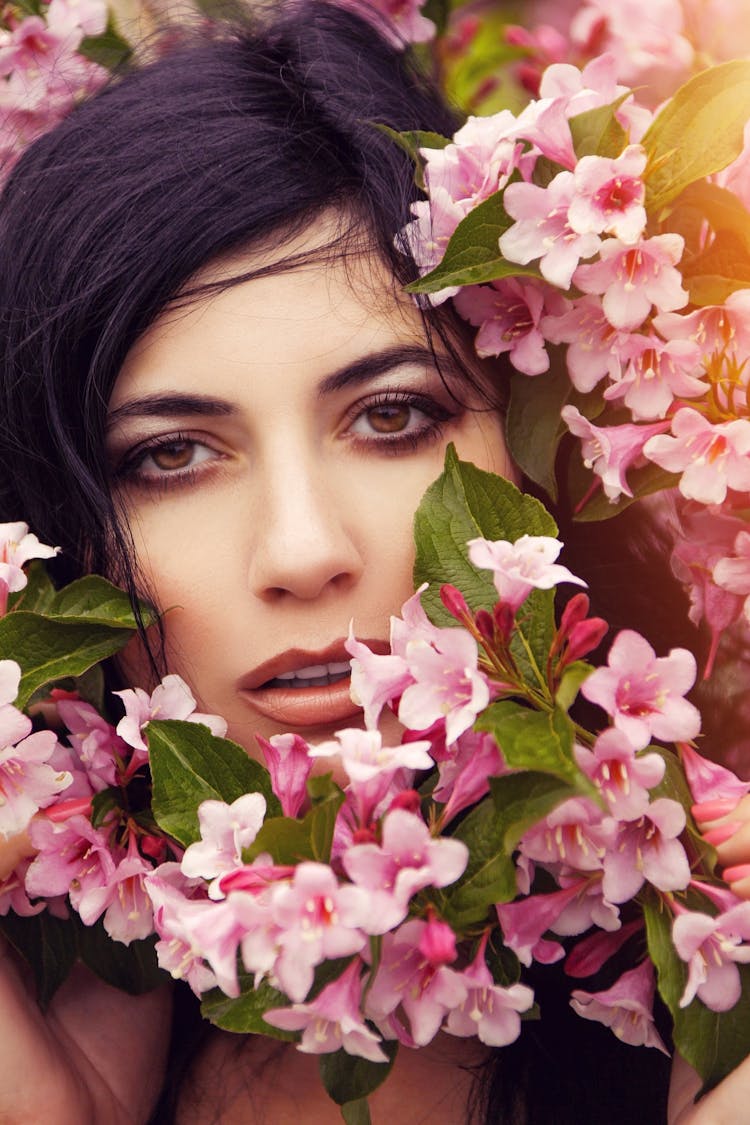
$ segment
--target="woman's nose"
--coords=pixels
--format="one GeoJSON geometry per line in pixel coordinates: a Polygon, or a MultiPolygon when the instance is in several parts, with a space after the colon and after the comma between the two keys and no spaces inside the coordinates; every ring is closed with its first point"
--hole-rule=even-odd
{"type": "Polygon", "coordinates": [[[326,483],[321,472],[290,471],[287,465],[285,471],[274,472],[263,497],[258,525],[251,532],[250,586],[255,595],[267,601],[275,601],[287,595],[306,600],[318,598],[328,589],[345,590],[357,582],[364,568],[364,560],[353,534],[353,507],[346,504],[344,481],[339,479],[336,487],[326,483]]]}

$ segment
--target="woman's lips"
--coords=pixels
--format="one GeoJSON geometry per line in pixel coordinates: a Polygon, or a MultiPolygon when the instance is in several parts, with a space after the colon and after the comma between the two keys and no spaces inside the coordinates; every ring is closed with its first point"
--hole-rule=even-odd
{"type": "MultiPolygon", "coordinates": [[[[319,726],[340,723],[361,713],[361,708],[352,701],[350,694],[350,674],[345,674],[345,667],[351,661],[341,638],[322,650],[290,649],[261,664],[240,682],[238,689],[258,713],[284,726],[295,727],[319,726]],[[306,678],[311,680],[310,686],[299,686],[306,678]],[[334,681],[320,683],[324,679],[334,681]],[[300,671],[309,675],[299,675],[300,671]]],[[[381,653],[389,651],[388,643],[378,640],[367,640],[367,644],[373,651],[381,653]]]]}

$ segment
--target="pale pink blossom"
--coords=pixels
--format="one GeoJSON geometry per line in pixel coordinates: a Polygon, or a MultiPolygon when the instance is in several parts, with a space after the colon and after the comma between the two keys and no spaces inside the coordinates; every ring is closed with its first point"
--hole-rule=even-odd
{"type": "Polygon", "coordinates": [[[312,766],[312,761],[309,756],[309,746],[299,735],[290,733],[275,735],[268,740],[257,734],[256,739],[263,753],[270,776],[273,792],[280,801],[283,816],[296,817],[307,801],[307,782],[312,766]]]}
{"type": "Polygon", "coordinates": [[[672,92],[677,81],[686,74],[694,61],[694,50],[685,34],[684,13],[678,0],[588,0],[577,11],[570,25],[570,35],[575,46],[581,48],[595,41],[597,53],[603,50],[609,54],[612,74],[631,85],[656,84],[657,98],[672,92]]]}
{"type": "Polygon", "coordinates": [[[486,357],[507,354],[512,365],[525,375],[534,376],[549,370],[549,357],[539,325],[545,309],[545,291],[537,281],[512,278],[494,280],[489,285],[469,286],[460,290],[454,298],[454,304],[462,317],[479,329],[475,339],[475,348],[479,356],[486,357]]]}
{"type": "Polygon", "coordinates": [[[559,315],[545,315],[540,321],[540,330],[546,340],[554,344],[567,343],[566,362],[571,382],[576,389],[584,393],[591,391],[605,376],[613,374],[617,369],[617,357],[621,346],[630,338],[629,334],[616,330],[605,316],[600,297],[587,295],[572,302],[568,301],[566,311],[559,315]]]}
{"type": "Polygon", "coordinates": [[[226,733],[227,723],[218,716],[198,713],[195,709],[196,702],[188,686],[182,678],[175,674],[168,674],[150,695],[141,688],[113,692],[121,698],[125,709],[125,715],[116,726],[117,733],[129,746],[146,753],[147,747],[143,737],[143,730],[149,721],[161,719],[182,720],[206,725],[214,736],[223,737],[226,733]]]}
{"type": "Polygon", "coordinates": [[[304,1000],[312,985],[314,968],[323,961],[359,952],[367,942],[363,927],[372,921],[368,894],[358,887],[347,885],[340,886],[331,868],[321,863],[303,862],[297,865],[292,881],[275,885],[270,891],[270,913],[279,930],[278,943],[281,951],[275,965],[275,973],[283,990],[295,1003],[304,1000]]]}
{"type": "Polygon", "coordinates": [[[500,236],[499,244],[502,255],[509,261],[525,265],[537,260],[543,277],[551,284],[562,289],[568,289],[580,259],[588,259],[596,253],[601,243],[598,235],[590,231],[579,233],[570,226],[568,215],[575,189],[573,172],[562,171],[544,188],[521,182],[510,183],[502,196],[507,213],[517,221],[500,236]]]}
{"type": "Polygon", "coordinates": [[[106,895],[108,889],[114,881],[117,864],[124,856],[113,849],[106,829],[94,828],[85,815],[74,815],[62,822],[55,822],[43,816],[32,820],[29,830],[32,843],[38,853],[26,873],[26,888],[32,896],[49,898],[59,895],[69,894],[71,904],[88,925],[93,924],[107,906],[106,895]]]}
{"type": "Polygon", "coordinates": [[[567,871],[563,866],[558,873],[559,884],[566,888],[573,885],[579,892],[569,900],[552,926],[552,930],[559,936],[579,935],[594,926],[607,931],[618,931],[621,925],[619,906],[609,901],[604,892],[602,874],[597,872],[581,880],[577,871],[567,871]]]}
{"type": "Polygon", "coordinates": [[[446,824],[462,810],[478,802],[489,790],[489,779],[506,773],[508,768],[493,736],[484,732],[466,731],[452,746],[451,753],[440,762],[438,768],[439,780],[432,794],[434,800],[445,804],[442,813],[442,823],[446,824]]]}
{"type": "MultiPolygon", "coordinates": [[[[11,837],[27,828],[32,817],[41,809],[51,804],[59,794],[69,787],[73,777],[69,772],[57,770],[48,763],[58,742],[53,731],[41,731],[31,734],[31,722],[16,712],[19,717],[18,727],[13,733],[17,734],[23,722],[24,733],[28,734],[14,745],[6,745],[0,748],[0,837],[11,837]]],[[[8,712],[16,710],[10,707],[1,709],[6,712],[2,726],[8,726],[8,712]]]]}
{"type": "Polygon", "coordinates": [[[468,541],[469,557],[475,566],[492,571],[494,584],[500,599],[516,612],[533,588],[550,589],[562,582],[569,582],[582,586],[587,584],[556,561],[563,545],[560,541],[548,536],[533,536],[525,534],[512,543],[504,540],[492,541],[479,538],[468,541]]]}
{"type": "Polygon", "coordinates": [[[610,819],[604,819],[602,812],[589,798],[571,798],[563,802],[543,819],[525,832],[519,844],[522,854],[538,862],[553,866],[563,865],[581,872],[593,872],[601,869],[606,848],[612,837],[613,823],[610,819]]]}
{"type": "Polygon", "coordinates": [[[387,933],[383,939],[381,959],[372,985],[366,997],[366,1013],[390,1037],[398,1031],[388,1019],[400,1008],[408,1019],[413,1043],[418,1046],[424,1046],[434,1038],[447,1013],[464,1002],[469,991],[461,976],[446,965],[432,965],[419,950],[419,942],[426,923],[418,919],[411,919],[394,932],[387,933]]]}
{"type": "Polygon", "coordinates": [[[105,31],[108,13],[107,4],[102,0],[50,0],[46,13],[47,24],[51,31],[60,36],[66,36],[77,33],[82,36],[99,36],[105,31]]]}
{"type": "Polygon", "coordinates": [[[330,1053],[342,1049],[351,1055],[366,1058],[373,1062],[387,1062],[387,1057],[379,1045],[380,1038],[367,1027],[360,1010],[362,989],[360,960],[355,958],[339,978],[324,987],[315,999],[305,1004],[297,1003],[288,1008],[271,1009],[264,1014],[263,1019],[272,1026],[290,1031],[303,1031],[302,1037],[297,1046],[301,1052],[316,1054],[330,1053]]]}
{"type": "Polygon", "coordinates": [[[607,900],[613,903],[623,903],[634,897],[646,880],[664,892],[684,890],[690,881],[690,866],[684,849],[678,838],[685,827],[686,819],[684,810],[678,802],[667,798],[659,798],[650,804],[646,812],[638,820],[620,823],[617,833],[604,858],[603,892],[607,900]]]}
{"type": "Polygon", "coordinates": [[[404,690],[399,704],[398,715],[400,722],[410,730],[425,730],[438,720],[445,720],[446,742],[450,745],[474,723],[478,714],[486,708],[491,697],[487,677],[478,668],[478,648],[476,640],[464,629],[457,627],[442,630],[434,646],[422,641],[411,642],[407,648],[407,663],[414,682],[404,690]]]}
{"type": "MultiPolygon", "coordinates": [[[[539,87],[540,99],[558,101],[563,105],[565,116],[569,118],[585,111],[610,105],[619,98],[625,97],[615,112],[615,117],[626,130],[633,142],[640,140],[651,122],[651,115],[646,108],[635,103],[632,94],[626,86],[618,84],[618,75],[613,56],[597,47],[596,54],[582,69],[565,62],[554,63],[547,68],[542,75],[539,87]]],[[[564,165],[573,168],[577,160],[574,155],[572,164],[564,165]]]]}
{"type": "Polygon", "coordinates": [[[605,239],[601,244],[598,261],[578,266],[573,279],[575,285],[586,293],[601,294],[604,311],[611,324],[618,329],[633,330],[639,326],[655,306],[660,311],[672,311],[686,305],[689,295],[683,288],[681,275],[675,267],[682,255],[684,240],[678,234],[666,233],[630,245],[615,238],[605,239]]]}
{"type": "Polygon", "coordinates": [[[644,448],[644,453],[647,458],[670,472],[682,473],[678,486],[683,496],[705,504],[722,504],[729,488],[747,492],[750,488],[750,421],[738,418],[729,422],[713,424],[696,410],[683,406],[672,419],[672,433],[659,435],[650,439],[644,448]]]}
{"type": "Polygon", "coordinates": [[[663,433],[669,425],[667,421],[648,425],[639,425],[627,423],[615,426],[597,426],[584,417],[577,408],[569,404],[562,408],[561,416],[571,432],[582,441],[581,453],[585,467],[592,470],[601,480],[604,493],[613,504],[623,495],[629,496],[633,495],[626,476],[627,471],[643,459],[643,451],[645,443],[656,434],[663,433]]]}
{"type": "Polygon", "coordinates": [[[185,921],[195,911],[204,914],[213,910],[214,905],[206,899],[203,881],[187,880],[177,863],[160,864],[145,880],[145,889],[152,903],[154,928],[159,937],[156,948],[159,965],[176,979],[185,979],[196,996],[217,985],[216,975],[206,966],[200,949],[195,946],[191,930],[185,921]]]}
{"type": "Polygon", "coordinates": [[[679,957],[689,965],[688,978],[679,1006],[684,1008],[697,996],[707,1007],[716,1012],[728,1011],[738,1002],[741,992],[741,982],[737,963],[750,963],[750,944],[745,944],[750,938],[750,903],[743,902],[715,917],[678,908],[672,931],[673,944],[679,957]]]}
{"type": "Polygon", "coordinates": [[[262,825],[266,811],[266,800],[260,793],[248,793],[235,800],[231,805],[219,800],[204,800],[197,809],[201,836],[201,840],[190,844],[186,850],[181,863],[183,873],[190,878],[214,879],[242,865],[242,851],[251,845],[262,825]]]}
{"type": "Polygon", "coordinates": [[[746,618],[750,622],[750,533],[745,530],[740,530],[737,535],[733,545],[733,554],[719,558],[714,565],[712,575],[714,583],[721,588],[744,599],[743,611],[746,618]]]}
{"type": "Polygon", "coordinates": [[[707,385],[699,376],[700,348],[688,340],[663,341],[654,335],[633,334],[617,348],[617,370],[612,372],[613,384],[605,390],[604,397],[608,402],[622,399],[636,421],[664,418],[675,398],[695,398],[706,393],[707,385]]]}
{"type": "Polygon", "coordinates": [[[645,187],[642,178],[647,159],[645,151],[640,145],[628,145],[616,159],[590,155],[579,159],[573,174],[575,191],[567,214],[570,227],[579,234],[590,232],[612,234],[625,243],[634,243],[641,237],[646,223],[646,213],[644,205],[645,187]]]}
{"type": "Polygon", "coordinates": [[[732,798],[739,802],[744,795],[750,791],[750,782],[742,781],[729,769],[700,755],[697,751],[686,743],[680,743],[680,758],[694,802],[697,803],[732,798]]]}
{"type": "Polygon", "coordinates": [[[132,838],[127,855],[121,859],[105,884],[91,889],[78,905],[78,911],[85,924],[89,925],[102,915],[104,929],[114,941],[129,945],[131,941],[146,938],[153,932],[153,919],[151,901],[145,890],[145,879],[153,870],[153,866],[140,856],[132,838]]]}
{"type": "Polygon", "coordinates": [[[495,984],[485,960],[486,936],[480,943],[479,950],[470,965],[460,974],[467,989],[466,999],[458,1006],[451,1010],[445,1023],[445,1030],[450,1034],[461,1037],[476,1037],[488,1046],[502,1047],[516,1040],[521,1032],[520,1013],[528,1010],[534,1002],[534,991],[527,986],[519,983],[504,987],[495,984]]]}
{"type": "Polygon", "coordinates": [[[597,786],[606,800],[611,814],[619,820],[637,819],[647,810],[649,803],[649,790],[659,784],[664,775],[665,763],[659,754],[651,753],[636,757],[633,747],[625,735],[616,728],[608,728],[598,737],[592,751],[576,743],[574,751],[577,764],[597,786]]]}
{"type": "Polygon", "coordinates": [[[700,731],[700,714],[694,706],[682,697],[693,685],[697,671],[695,658],[688,650],[679,648],[671,650],[668,656],[657,658],[652,648],[644,638],[632,630],[622,630],[614,640],[609,653],[607,666],[598,668],[584,681],[581,691],[586,698],[604,709],[636,750],[644,748],[652,737],[668,741],[693,739],[700,731]]]}
{"type": "Polygon", "coordinates": [[[92,705],[79,698],[52,691],[58,715],[69,731],[68,739],[86,773],[87,779],[94,791],[98,792],[116,783],[118,769],[123,769],[131,753],[131,749],[117,734],[114,727],[101,716],[92,705]]]}
{"type": "MultiPolygon", "coordinates": [[[[0,581],[5,585],[5,595],[22,590],[28,582],[22,568],[30,559],[40,558],[44,559],[53,557],[59,552],[59,548],[42,544],[35,534],[29,532],[27,524],[20,521],[0,524],[0,581]]],[[[0,613],[5,612],[4,598],[0,607],[0,613]]],[[[0,58],[3,51],[0,47],[0,58]]]]}
{"type": "Polygon", "coordinates": [[[750,351],[750,288],[732,292],[722,305],[699,308],[688,314],[665,312],[654,317],[653,324],[655,329],[668,340],[685,339],[696,343],[704,357],[727,351],[743,359],[750,351]]]}
{"type": "Polygon", "coordinates": [[[669,1054],[655,1026],[653,1012],[655,985],[653,966],[649,961],[643,961],[639,966],[624,973],[609,989],[592,993],[575,989],[571,994],[571,1006],[583,1018],[597,1021],[609,1027],[620,1041],[633,1045],[654,1047],[666,1054],[669,1054]]]}
{"type": "Polygon", "coordinates": [[[398,807],[387,814],[383,821],[382,842],[357,844],[348,848],[341,857],[344,870],[353,883],[366,891],[371,905],[371,913],[362,925],[366,932],[380,934],[392,929],[406,917],[411,897],[426,886],[443,887],[452,884],[464,871],[468,858],[468,850],[463,842],[447,837],[433,837],[421,817],[398,807]]]}
{"type": "Polygon", "coordinates": [[[533,894],[510,903],[496,905],[496,913],[503,932],[503,941],[528,968],[535,961],[545,964],[553,963],[564,957],[564,950],[560,943],[543,937],[546,932],[552,929],[567,905],[581,893],[581,883],[575,883],[563,889],[545,894],[533,894]]]}
{"type": "MultiPolygon", "coordinates": [[[[22,670],[16,661],[5,659],[0,661],[0,708],[4,708],[15,700],[19,689],[22,670]]],[[[0,740],[6,737],[1,733],[0,740]]]]}

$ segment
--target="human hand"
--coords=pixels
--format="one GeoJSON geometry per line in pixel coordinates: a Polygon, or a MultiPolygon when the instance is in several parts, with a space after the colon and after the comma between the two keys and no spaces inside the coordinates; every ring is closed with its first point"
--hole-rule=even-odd
{"type": "Polygon", "coordinates": [[[732,799],[725,801],[710,801],[694,805],[692,811],[704,839],[715,847],[722,870],[722,876],[737,896],[750,900],[750,794],[735,803],[732,799]]]}
{"type": "Polygon", "coordinates": [[[712,1091],[695,1104],[694,1100],[702,1085],[702,1081],[696,1072],[680,1056],[676,1055],[672,1069],[667,1120],[669,1125],[736,1125],[746,1119],[748,1102],[750,1098],[750,1056],[712,1091]]]}
{"type": "MultiPolygon", "coordinates": [[[[20,1125],[89,1125],[140,1125],[147,1120],[163,1083],[171,1013],[171,991],[166,987],[141,996],[130,996],[104,983],[82,965],[76,965],[70,977],[56,993],[46,1013],[38,1007],[29,970],[4,942],[0,946],[0,1121],[20,1125]]],[[[0,870],[11,871],[22,854],[28,854],[28,841],[17,838],[0,842],[0,870]]]]}

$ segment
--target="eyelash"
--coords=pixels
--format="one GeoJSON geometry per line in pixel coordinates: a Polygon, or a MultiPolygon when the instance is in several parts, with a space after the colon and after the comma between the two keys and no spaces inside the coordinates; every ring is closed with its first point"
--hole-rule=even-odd
{"type": "MultiPolygon", "coordinates": [[[[445,424],[455,418],[459,411],[450,409],[433,398],[412,392],[392,392],[384,391],[354,406],[344,424],[353,444],[366,448],[376,447],[388,455],[413,451],[439,438],[445,424]],[[371,412],[384,407],[406,407],[423,415],[423,420],[407,432],[367,436],[354,433],[352,427],[371,412]]],[[[141,468],[145,460],[172,446],[182,444],[213,449],[211,445],[186,432],[178,431],[137,445],[125,453],[112,475],[115,482],[150,492],[163,493],[172,489],[189,486],[201,474],[213,469],[199,467],[205,464],[214,466],[223,460],[222,454],[214,449],[216,456],[205,458],[196,465],[171,471],[165,470],[155,473],[144,473],[141,468]]],[[[414,426],[411,418],[408,424],[414,426]]]]}

